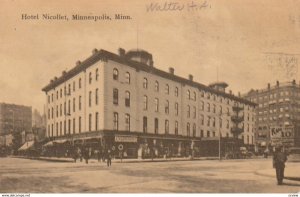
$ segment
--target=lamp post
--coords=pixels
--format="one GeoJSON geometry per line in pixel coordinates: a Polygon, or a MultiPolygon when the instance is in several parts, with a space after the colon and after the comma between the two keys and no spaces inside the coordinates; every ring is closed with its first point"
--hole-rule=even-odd
{"type": "MultiPolygon", "coordinates": [[[[219,160],[220,162],[222,158],[221,155],[221,137],[222,139],[221,132],[221,125],[219,121],[219,152],[218,150],[219,154],[219,160]]],[[[230,116],[229,115],[228,113],[220,113],[219,115],[218,113],[219,120],[220,122],[221,117],[224,115],[230,116]]]]}

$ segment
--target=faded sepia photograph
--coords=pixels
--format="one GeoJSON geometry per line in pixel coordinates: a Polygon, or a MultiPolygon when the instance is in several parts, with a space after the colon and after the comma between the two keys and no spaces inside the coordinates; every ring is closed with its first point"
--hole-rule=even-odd
{"type": "Polygon", "coordinates": [[[133,0],[129,1],[113,0],[55,0],[51,1],[33,0],[0,0],[0,192],[2,196],[15,193],[24,194],[109,194],[147,193],[156,194],[182,193],[195,194],[220,193],[283,194],[295,197],[300,193],[300,2],[296,0],[152,0],[133,0]]]}

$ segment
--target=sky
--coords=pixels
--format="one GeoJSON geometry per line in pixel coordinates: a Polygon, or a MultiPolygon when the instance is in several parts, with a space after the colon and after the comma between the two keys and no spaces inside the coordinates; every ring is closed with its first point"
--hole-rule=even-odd
{"type": "Polygon", "coordinates": [[[56,76],[60,76],[63,70],[68,70],[75,66],[76,61],[85,59],[91,55],[94,48],[107,50],[116,53],[120,47],[129,50],[138,48],[152,53],[155,67],[167,71],[169,67],[173,67],[177,75],[184,77],[193,74],[194,80],[206,85],[218,81],[226,81],[229,85],[228,89],[232,90],[236,95],[238,92],[245,93],[252,89],[266,88],[268,83],[275,84],[277,80],[282,81],[300,80],[300,68],[298,64],[300,56],[300,0],[265,0],[261,1],[245,0],[180,0],[176,1],[140,0],[123,1],[113,0],[54,0],[50,1],[34,0],[0,0],[0,102],[12,103],[31,106],[41,112],[46,101],[45,93],[41,89],[45,86],[56,76]],[[71,19],[73,14],[88,15],[109,15],[113,20],[87,21],[76,21],[71,19]],[[70,20],[41,20],[43,14],[58,15],[66,15],[70,20]],[[162,11],[165,3],[184,7],[181,11],[177,10],[168,10],[162,11]],[[33,15],[39,15],[39,20],[22,20],[22,14],[33,15]],[[114,20],[115,14],[129,15],[131,20],[114,20]],[[146,11],[151,6],[161,5],[161,10],[146,11]],[[193,10],[190,5],[196,5],[193,10]]]}

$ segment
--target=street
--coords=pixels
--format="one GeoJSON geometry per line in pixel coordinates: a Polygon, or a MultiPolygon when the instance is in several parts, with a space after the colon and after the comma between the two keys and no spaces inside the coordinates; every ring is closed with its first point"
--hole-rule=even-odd
{"type": "MultiPolygon", "coordinates": [[[[54,193],[151,193],[284,193],[295,193],[300,191],[300,182],[293,180],[284,180],[284,185],[277,186],[273,172],[271,159],[228,160],[224,161],[212,160],[190,161],[147,162],[140,162],[122,163],[112,160],[112,165],[109,169],[105,163],[99,163],[93,159],[89,164],[82,163],[58,162],[54,162],[7,157],[9,158],[0,158],[0,192],[54,193]]],[[[299,163],[287,164],[287,168],[299,168],[299,163]]]]}

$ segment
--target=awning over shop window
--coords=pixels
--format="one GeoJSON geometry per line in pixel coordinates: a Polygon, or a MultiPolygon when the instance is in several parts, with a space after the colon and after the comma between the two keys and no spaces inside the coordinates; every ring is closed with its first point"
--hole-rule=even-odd
{"type": "Polygon", "coordinates": [[[66,142],[68,140],[64,139],[66,140],[54,140],[53,143],[56,143],[61,144],[66,142]]]}
{"type": "Polygon", "coordinates": [[[30,148],[34,145],[34,141],[27,141],[29,142],[25,142],[18,150],[18,151],[25,150],[29,149],[30,148]]]}
{"type": "Polygon", "coordinates": [[[53,141],[51,141],[47,142],[47,143],[42,146],[46,146],[44,147],[48,146],[52,146],[53,145],[53,141]]]}

